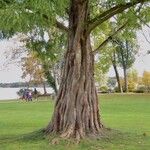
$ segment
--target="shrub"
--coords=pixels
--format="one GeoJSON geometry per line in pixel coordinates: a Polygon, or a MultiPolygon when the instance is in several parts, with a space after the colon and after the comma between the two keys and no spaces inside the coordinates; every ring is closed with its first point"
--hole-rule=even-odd
{"type": "MultiPolygon", "coordinates": [[[[25,91],[26,90],[27,91],[31,91],[32,93],[33,98],[34,96],[34,91],[32,89],[20,89],[17,93],[17,94],[19,97],[23,97],[23,95],[25,91]]],[[[38,90],[37,93],[37,95],[40,95],[41,94],[38,90]]]]}
{"type": "Polygon", "coordinates": [[[143,86],[141,86],[137,88],[138,89],[134,91],[137,93],[142,93],[146,92],[146,88],[143,86]]]}
{"type": "Polygon", "coordinates": [[[99,87],[101,88],[99,89],[101,93],[108,93],[108,87],[106,86],[101,86],[103,87],[99,87]]]}

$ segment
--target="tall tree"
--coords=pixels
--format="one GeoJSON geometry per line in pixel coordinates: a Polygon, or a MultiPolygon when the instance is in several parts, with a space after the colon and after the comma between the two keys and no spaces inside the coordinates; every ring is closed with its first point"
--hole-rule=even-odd
{"type": "MultiPolygon", "coordinates": [[[[91,46],[90,33],[97,27],[109,19],[113,16],[126,10],[131,7],[133,7],[137,4],[147,2],[148,0],[125,1],[119,0],[110,1],[106,1],[106,3],[102,1],[76,0],[66,0],[60,1],[38,0],[34,1],[31,0],[27,1],[3,1],[4,3],[1,7],[0,16],[1,22],[0,27],[4,29],[7,25],[7,29],[11,29],[14,25],[19,32],[26,32],[30,29],[43,27],[49,27],[54,25],[59,28],[68,33],[68,40],[67,51],[65,55],[65,59],[63,72],[61,84],[59,89],[55,107],[53,116],[51,121],[46,128],[46,133],[52,133],[52,132],[61,134],[62,137],[75,137],[79,139],[90,134],[99,134],[102,132],[103,126],[99,112],[98,103],[98,98],[95,86],[94,77],[94,52],[91,46]],[[61,23],[57,21],[63,18],[68,18],[68,28],[61,23]],[[109,2],[110,9],[106,6],[109,2]],[[100,10],[96,14],[94,10],[100,10]],[[64,12],[67,10],[67,13],[64,12]]],[[[98,49],[102,47],[99,45],[98,49]]],[[[108,41],[107,38],[105,43],[108,41]]]]}
{"type": "Polygon", "coordinates": [[[106,47],[103,49],[100,50],[102,51],[98,54],[97,54],[94,67],[94,73],[95,81],[98,87],[99,88],[103,86],[105,86],[106,88],[107,84],[106,86],[107,81],[107,77],[106,75],[108,72],[111,65],[110,56],[112,52],[110,51],[112,51],[110,47],[106,46],[108,47],[106,47]]]}
{"type": "Polygon", "coordinates": [[[63,64],[63,57],[66,47],[66,38],[63,33],[56,32],[56,29],[52,29],[55,31],[42,31],[43,33],[47,33],[47,37],[45,39],[44,34],[38,34],[37,33],[38,37],[31,34],[26,40],[25,38],[26,44],[26,46],[30,53],[31,50],[36,53],[37,59],[39,59],[41,63],[42,67],[44,71],[45,76],[49,84],[54,90],[55,94],[57,94],[59,85],[60,85],[61,75],[63,64]]]}
{"type": "Polygon", "coordinates": [[[136,90],[138,83],[139,80],[137,71],[134,69],[133,69],[129,71],[127,75],[128,77],[128,88],[129,92],[132,92],[136,90]]]}
{"type": "Polygon", "coordinates": [[[150,92],[150,72],[146,71],[144,71],[142,80],[143,82],[144,87],[145,85],[146,91],[146,92],[150,92]]]}
{"type": "Polygon", "coordinates": [[[29,78],[29,82],[34,84],[36,85],[41,84],[39,85],[43,85],[44,93],[45,94],[47,93],[45,84],[46,80],[44,74],[44,69],[43,69],[41,64],[39,60],[39,58],[38,60],[35,53],[31,53],[26,56],[28,57],[24,57],[22,63],[22,69],[23,73],[22,78],[29,78]]]}
{"type": "Polygon", "coordinates": [[[116,49],[118,60],[119,65],[123,68],[124,78],[124,91],[127,92],[128,92],[128,80],[127,71],[133,64],[135,60],[135,57],[138,51],[137,52],[137,47],[134,41],[135,41],[135,37],[134,39],[126,40],[128,39],[123,40],[125,39],[113,39],[115,40],[112,40],[116,42],[118,46],[117,45],[116,49]]]}

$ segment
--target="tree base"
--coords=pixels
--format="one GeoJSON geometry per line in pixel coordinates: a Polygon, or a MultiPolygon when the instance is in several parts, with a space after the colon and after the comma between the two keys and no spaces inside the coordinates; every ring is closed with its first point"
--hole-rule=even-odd
{"type": "Polygon", "coordinates": [[[71,139],[76,139],[76,141],[80,141],[81,139],[88,138],[100,138],[105,136],[107,134],[105,133],[111,130],[109,129],[108,129],[103,126],[102,126],[100,130],[98,131],[94,131],[82,132],[78,130],[74,130],[73,128],[68,129],[68,130],[63,132],[62,130],[62,132],[58,132],[54,131],[50,128],[49,129],[45,129],[43,130],[46,135],[55,135],[59,136],[59,137],[64,139],[68,139],[73,138],[71,139]]]}
{"type": "MultiPolygon", "coordinates": [[[[71,141],[70,140],[78,144],[79,143],[83,140],[81,139],[100,140],[104,138],[107,139],[111,137],[112,134],[114,134],[114,131],[109,128],[107,128],[103,127],[98,133],[91,133],[93,132],[85,134],[83,138],[83,136],[81,137],[73,135],[75,136],[71,136],[71,133],[69,137],[68,135],[70,134],[66,134],[66,136],[63,132],[63,134],[51,132],[47,133],[45,129],[44,132],[48,137],[50,137],[52,145],[53,144],[58,144],[61,140],[61,139],[69,141],[67,140],[71,141]]],[[[115,134],[117,133],[118,135],[118,131],[116,132],[115,130],[115,134]]]]}

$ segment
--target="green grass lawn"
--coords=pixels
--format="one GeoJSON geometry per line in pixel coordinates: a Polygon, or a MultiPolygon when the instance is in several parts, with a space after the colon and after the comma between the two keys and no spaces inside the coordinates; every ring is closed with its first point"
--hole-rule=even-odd
{"type": "Polygon", "coordinates": [[[46,99],[34,102],[24,103],[26,102],[12,101],[0,101],[0,150],[150,150],[150,95],[144,95],[140,94],[134,95],[135,94],[127,95],[112,94],[108,95],[100,95],[101,111],[101,117],[103,122],[105,126],[112,129],[109,134],[102,138],[96,139],[86,139],[81,141],[79,145],[70,140],[65,141],[61,140],[56,144],[54,146],[51,141],[52,141],[53,137],[45,137],[40,130],[47,125],[51,117],[53,110],[54,102],[46,99]]]}

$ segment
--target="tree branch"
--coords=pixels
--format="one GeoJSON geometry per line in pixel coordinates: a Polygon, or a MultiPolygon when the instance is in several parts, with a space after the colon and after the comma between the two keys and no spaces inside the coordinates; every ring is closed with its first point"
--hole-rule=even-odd
{"type": "Polygon", "coordinates": [[[132,15],[133,13],[140,21],[142,23],[148,27],[149,29],[150,27],[150,25],[139,16],[137,15],[132,11],[132,15]]]}
{"type": "Polygon", "coordinates": [[[146,41],[150,44],[150,40],[148,38],[145,34],[143,30],[142,29],[142,33],[146,41]]]}
{"type": "MultiPolygon", "coordinates": [[[[70,31],[69,30],[68,27],[66,27],[63,23],[59,22],[56,18],[55,23],[56,21],[56,27],[66,32],[70,31]]],[[[43,18],[45,18],[47,21],[49,19],[47,15],[43,14],[43,16],[42,14],[43,18]]]]}
{"type": "Polygon", "coordinates": [[[119,28],[111,35],[105,40],[93,51],[91,52],[95,55],[99,50],[100,49],[102,49],[105,45],[106,47],[106,45],[117,33],[123,29],[124,29],[124,28],[127,24],[127,22],[119,28]]]}
{"type": "Polygon", "coordinates": [[[56,27],[66,32],[70,31],[69,30],[68,27],[67,27],[62,23],[60,23],[57,19],[56,21],[56,27]]]}
{"type": "Polygon", "coordinates": [[[120,4],[113,7],[103,13],[99,15],[93,19],[89,21],[89,25],[88,32],[89,33],[99,25],[103,23],[105,21],[109,19],[113,16],[117,14],[122,12],[128,8],[129,8],[139,3],[142,3],[150,1],[148,0],[136,0],[136,1],[123,4],[120,4]]]}
{"type": "MultiPolygon", "coordinates": [[[[148,27],[150,30],[150,25],[140,17],[141,16],[135,15],[137,14],[132,11],[133,14],[139,19],[141,23],[148,27]]],[[[146,36],[143,30],[142,29],[142,33],[147,42],[150,44],[150,41],[146,36]]]]}

